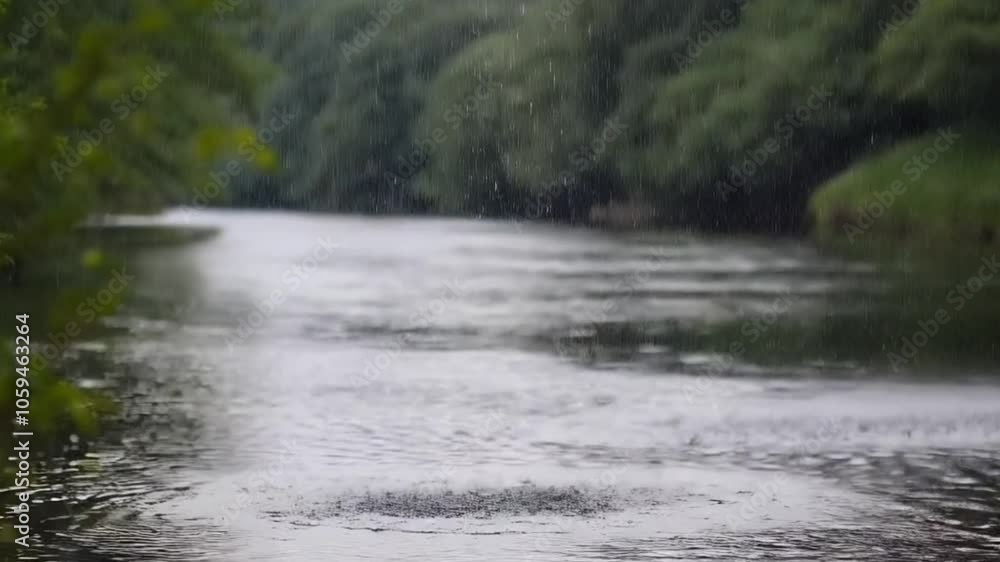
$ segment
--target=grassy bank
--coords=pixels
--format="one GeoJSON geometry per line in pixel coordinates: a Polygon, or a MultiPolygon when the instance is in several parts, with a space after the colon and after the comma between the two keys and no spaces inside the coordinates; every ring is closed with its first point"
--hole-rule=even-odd
{"type": "Polygon", "coordinates": [[[816,239],[821,244],[852,256],[884,259],[900,255],[938,258],[955,254],[985,254],[995,250],[1000,242],[1000,158],[996,149],[1000,144],[1000,136],[967,129],[952,128],[940,130],[909,141],[859,163],[821,187],[812,197],[810,209],[816,239]]]}

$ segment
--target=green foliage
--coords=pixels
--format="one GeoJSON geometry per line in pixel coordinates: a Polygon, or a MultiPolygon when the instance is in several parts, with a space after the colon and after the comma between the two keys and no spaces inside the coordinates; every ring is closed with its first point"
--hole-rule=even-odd
{"type": "Polygon", "coordinates": [[[643,124],[636,143],[623,149],[620,163],[628,182],[643,186],[643,195],[665,209],[668,218],[715,229],[779,227],[783,219],[796,220],[795,205],[802,205],[802,185],[842,165],[845,157],[837,154],[847,139],[864,136],[878,120],[873,118],[877,110],[864,94],[863,62],[872,45],[876,20],[870,3],[852,0],[795,3],[760,0],[727,8],[739,12],[739,24],[719,34],[706,23],[687,28],[685,44],[669,75],[656,82],[644,103],[627,106],[625,120],[643,124]],[[773,139],[780,148],[750,165],[744,164],[773,139]],[[815,106],[803,120],[794,113],[812,100],[815,106]],[[827,99],[816,98],[816,91],[829,91],[827,99]],[[800,169],[801,162],[809,162],[807,171],[800,169]]]}
{"type": "MultiPolygon", "coordinates": [[[[0,2],[0,176],[0,311],[32,314],[32,354],[30,380],[30,422],[35,452],[61,454],[69,435],[94,436],[100,415],[110,410],[110,401],[74,387],[61,373],[59,357],[40,357],[46,327],[65,327],[85,293],[81,279],[108,273],[107,261],[99,248],[90,249],[67,261],[84,266],[79,276],[62,274],[81,267],[63,266],[67,252],[77,252],[81,221],[106,212],[143,212],[190,199],[187,189],[195,178],[207,177],[210,164],[243,137],[231,127],[235,114],[255,106],[252,90],[260,74],[238,49],[259,4],[245,1],[221,21],[212,0],[79,0],[53,3],[55,14],[33,1],[0,2]],[[25,280],[27,264],[38,265],[25,280]]],[[[15,373],[12,342],[0,338],[0,417],[4,436],[0,442],[7,450],[13,421],[15,373]]],[[[5,315],[5,335],[14,321],[5,315]]]]}
{"type": "Polygon", "coordinates": [[[67,3],[40,28],[30,22],[41,8],[30,2],[13,3],[0,18],[0,30],[9,41],[0,47],[0,101],[4,108],[0,132],[0,230],[13,236],[5,242],[6,253],[19,258],[45,249],[56,235],[66,232],[94,212],[154,210],[162,204],[188,199],[184,187],[206,170],[194,149],[199,132],[228,126],[229,107],[222,96],[231,93],[247,107],[256,74],[215,25],[216,17],[210,1],[135,0],[112,2],[83,1],[67,3]]]}
{"type": "Polygon", "coordinates": [[[302,122],[279,134],[277,144],[286,164],[283,177],[246,184],[241,201],[302,207],[320,204],[336,209],[369,211],[430,210],[479,215],[525,215],[585,221],[592,206],[620,200],[652,208],[666,221],[718,230],[745,229],[779,231],[802,228],[810,191],[863,156],[937,126],[993,115],[998,76],[995,66],[1000,8],[987,1],[926,3],[910,15],[902,10],[907,4],[858,0],[812,0],[790,4],[781,0],[623,1],[569,3],[556,0],[513,2],[411,2],[386,22],[374,21],[383,3],[364,0],[338,0],[317,8],[290,9],[261,42],[288,74],[270,97],[270,107],[297,106],[305,110],[302,122]],[[600,142],[609,118],[626,126],[625,133],[606,143],[600,142]],[[804,120],[795,113],[812,102],[804,120]]]}
{"type": "MultiPolygon", "coordinates": [[[[60,454],[70,435],[75,435],[82,439],[95,437],[98,432],[100,416],[113,412],[113,403],[108,398],[81,390],[48,368],[40,369],[33,366],[29,375],[30,387],[26,387],[30,392],[30,431],[34,434],[33,445],[36,454],[60,454]]],[[[25,430],[14,425],[15,408],[12,398],[15,394],[17,375],[8,366],[16,365],[11,347],[5,345],[0,348],[0,359],[5,367],[0,373],[0,390],[5,398],[0,403],[0,432],[0,445],[7,451],[12,450],[12,432],[25,430]]]]}
{"type": "Polygon", "coordinates": [[[865,160],[821,187],[810,202],[818,236],[824,240],[865,245],[885,240],[918,244],[928,252],[958,247],[971,249],[995,243],[1000,232],[1000,195],[995,179],[1000,176],[1000,161],[996,157],[996,148],[1000,139],[996,133],[955,130],[961,137],[951,146],[936,132],[901,144],[865,160]]]}
{"type": "Polygon", "coordinates": [[[495,30],[510,26],[507,17],[516,3],[512,0],[492,0],[474,5],[463,1],[417,0],[401,3],[401,12],[393,14],[386,10],[386,3],[367,0],[342,0],[298,9],[289,6],[264,39],[262,47],[287,72],[271,92],[261,112],[263,128],[274,111],[288,111],[299,114],[292,125],[276,132],[274,146],[283,163],[283,173],[270,177],[255,177],[244,183],[241,201],[254,201],[291,207],[323,207],[367,211],[401,210],[423,205],[408,188],[408,182],[401,182],[388,175],[396,171],[399,158],[413,151],[411,129],[428,96],[428,85],[441,65],[465,46],[495,30]]]}
{"type": "Polygon", "coordinates": [[[318,206],[355,211],[432,210],[449,213],[587,220],[593,207],[617,201],[653,211],[664,221],[716,230],[797,231],[804,227],[811,191],[859,159],[937,127],[971,121],[996,123],[1000,8],[990,0],[925,2],[850,0],[707,0],[617,0],[577,2],[546,0],[466,2],[413,0],[384,24],[375,15],[389,4],[366,0],[335,0],[322,5],[283,5],[283,15],[262,43],[289,75],[272,93],[268,107],[300,106],[305,111],[301,123],[277,135],[286,164],[283,176],[246,185],[240,201],[293,207],[318,206]],[[603,144],[607,118],[626,125],[625,133],[603,144]],[[485,82],[489,95],[476,96],[485,82]]]}
{"type": "Polygon", "coordinates": [[[543,205],[548,204],[544,191],[572,193],[579,184],[563,186],[559,179],[561,172],[570,167],[570,156],[576,146],[587,141],[594,128],[593,118],[586,113],[580,91],[588,86],[579,55],[579,38],[563,31],[545,33],[547,21],[536,16],[527,24],[544,27],[533,34],[514,32],[493,35],[466,50],[443,70],[431,86],[430,104],[426,107],[417,130],[417,138],[432,138],[436,128],[444,131],[445,142],[438,144],[419,178],[419,190],[449,211],[493,215],[524,211],[516,207],[541,196],[543,205]],[[546,187],[557,182],[555,189],[546,187]]]}
{"type": "Polygon", "coordinates": [[[996,64],[1000,57],[1000,4],[989,0],[942,0],[926,3],[902,26],[887,20],[885,26],[886,40],[881,44],[876,61],[876,84],[879,91],[904,103],[925,104],[942,119],[991,119],[995,123],[1000,116],[996,102],[1000,89],[1000,73],[996,64]]]}

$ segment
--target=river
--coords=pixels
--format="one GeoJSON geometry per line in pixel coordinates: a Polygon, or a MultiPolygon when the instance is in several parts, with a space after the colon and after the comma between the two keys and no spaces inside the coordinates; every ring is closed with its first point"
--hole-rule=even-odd
{"type": "MultiPolygon", "coordinates": [[[[127,265],[136,279],[126,304],[108,323],[115,335],[79,346],[79,361],[102,365],[78,375],[86,386],[112,388],[124,398],[124,431],[111,433],[68,469],[48,476],[49,498],[65,502],[72,515],[49,522],[36,553],[40,560],[292,561],[896,560],[988,560],[1000,555],[1000,387],[987,371],[959,370],[936,377],[898,375],[853,364],[790,360],[777,367],[757,364],[738,350],[778,337],[773,327],[827,313],[830,296],[878,290],[871,267],[829,259],[798,242],[704,238],[683,234],[618,234],[565,227],[470,220],[374,218],[262,212],[204,212],[189,220],[222,229],[218,237],[196,244],[143,251],[127,265]],[[735,362],[648,336],[649,325],[690,331],[741,318],[758,321],[732,341],[735,362]]],[[[184,224],[189,217],[174,211],[161,220],[184,224]]]]}

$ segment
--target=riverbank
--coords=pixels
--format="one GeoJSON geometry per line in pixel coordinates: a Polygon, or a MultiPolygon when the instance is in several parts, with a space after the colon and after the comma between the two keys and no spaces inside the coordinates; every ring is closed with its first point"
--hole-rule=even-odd
{"type": "Polygon", "coordinates": [[[813,236],[818,243],[849,255],[880,258],[923,255],[932,259],[959,254],[988,254],[1000,249],[1000,162],[997,150],[1000,145],[1000,136],[974,130],[948,127],[901,144],[862,161],[819,188],[812,197],[809,211],[814,225],[813,236]]]}

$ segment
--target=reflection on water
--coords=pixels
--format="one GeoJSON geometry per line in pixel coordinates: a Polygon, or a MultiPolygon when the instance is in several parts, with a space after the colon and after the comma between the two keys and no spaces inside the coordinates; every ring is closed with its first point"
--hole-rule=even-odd
{"type": "MultiPolygon", "coordinates": [[[[152,250],[132,259],[138,278],[131,302],[112,322],[122,329],[104,349],[89,347],[78,358],[88,385],[113,387],[126,395],[123,425],[66,470],[48,472],[49,489],[38,496],[72,514],[52,514],[39,556],[51,560],[723,560],[988,559],[1000,549],[1000,386],[953,372],[931,381],[902,379],[843,363],[830,370],[804,359],[764,368],[746,359],[708,377],[699,366],[713,356],[699,349],[705,326],[762,318],[773,331],[759,345],[782,346],[781,327],[827,315],[829,298],[882,292],[870,268],[821,258],[807,248],[790,243],[707,240],[682,235],[611,235],[591,231],[467,221],[344,218],[286,214],[210,213],[197,220],[224,229],[219,237],[193,246],[152,250]],[[782,294],[791,305],[772,310],[782,294]]],[[[732,343],[757,345],[737,330],[732,343]]]]}

